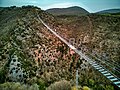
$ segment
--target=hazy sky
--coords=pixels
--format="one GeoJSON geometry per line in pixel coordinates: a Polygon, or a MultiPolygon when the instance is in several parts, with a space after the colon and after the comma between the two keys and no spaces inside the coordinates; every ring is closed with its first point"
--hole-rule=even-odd
{"type": "Polygon", "coordinates": [[[79,6],[89,11],[90,12],[95,12],[107,9],[116,8],[120,8],[120,0],[0,0],[0,6],[3,7],[16,5],[15,6],[30,5],[32,5],[37,6],[45,10],[45,9],[54,8],[63,8],[73,6],[79,6]]]}

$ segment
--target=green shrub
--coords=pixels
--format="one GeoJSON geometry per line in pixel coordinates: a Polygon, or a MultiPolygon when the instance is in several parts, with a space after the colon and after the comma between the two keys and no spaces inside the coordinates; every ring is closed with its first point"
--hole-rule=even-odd
{"type": "Polygon", "coordinates": [[[107,86],[103,89],[108,90],[114,90],[114,87],[110,85],[105,85],[107,86]]]}
{"type": "Polygon", "coordinates": [[[90,88],[86,86],[83,86],[83,90],[90,90],[90,88]]]}
{"type": "Polygon", "coordinates": [[[39,90],[39,86],[36,84],[34,84],[31,86],[30,87],[28,90],[39,90]]]}
{"type": "Polygon", "coordinates": [[[5,77],[6,79],[5,74],[5,70],[4,69],[0,69],[0,83],[4,83],[5,81],[5,77]]]}
{"type": "Polygon", "coordinates": [[[96,85],[91,89],[96,90],[104,90],[104,86],[100,85],[96,85]]]}
{"type": "Polygon", "coordinates": [[[37,83],[39,87],[39,90],[45,90],[45,86],[46,88],[45,83],[43,80],[39,79],[38,78],[37,83]]]}
{"type": "Polygon", "coordinates": [[[71,85],[68,81],[64,80],[61,80],[63,81],[55,82],[55,83],[50,85],[46,90],[71,90],[71,85]]]}
{"type": "Polygon", "coordinates": [[[93,79],[89,79],[89,85],[92,86],[93,86],[95,82],[94,81],[93,79]]]}
{"type": "Polygon", "coordinates": [[[7,83],[0,84],[0,90],[39,90],[39,88],[37,84],[34,84],[30,86],[29,85],[21,84],[17,82],[18,83],[12,82],[5,82],[7,83]]]}

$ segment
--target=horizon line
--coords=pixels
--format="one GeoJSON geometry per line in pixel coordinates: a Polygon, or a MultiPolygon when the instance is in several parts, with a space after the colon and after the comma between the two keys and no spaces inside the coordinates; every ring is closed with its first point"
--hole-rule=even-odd
{"type": "Polygon", "coordinates": [[[92,11],[92,12],[88,10],[87,10],[84,8],[77,5],[70,6],[66,7],[53,7],[45,9],[40,6],[34,5],[23,5],[19,6],[15,5],[10,5],[12,6],[0,6],[0,8],[4,7],[2,8],[6,7],[10,7],[14,6],[18,7],[27,6],[32,6],[37,7],[41,9],[47,11],[45,10],[54,9],[63,9],[73,7],[78,7],[82,8],[90,13],[95,13],[107,10],[114,9],[120,9],[119,7],[111,8],[102,9],[97,11],[92,11]]]}

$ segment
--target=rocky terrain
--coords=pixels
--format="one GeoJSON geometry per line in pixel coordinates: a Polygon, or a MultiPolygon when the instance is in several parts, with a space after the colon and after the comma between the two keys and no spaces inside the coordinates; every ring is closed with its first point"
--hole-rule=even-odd
{"type": "Polygon", "coordinates": [[[116,60],[117,64],[119,64],[119,36],[119,27],[120,21],[119,17],[108,17],[109,21],[107,21],[107,17],[99,16],[100,15],[83,16],[79,17],[69,16],[68,17],[64,16],[55,17],[52,15],[44,11],[39,8],[31,6],[25,6],[21,7],[14,7],[2,8],[0,11],[0,90],[9,90],[11,87],[11,90],[46,90],[76,90],[76,70],[78,70],[79,78],[78,83],[79,81],[79,90],[91,90],[89,89],[97,90],[114,90],[114,86],[104,77],[98,72],[91,67],[87,61],[81,59],[79,55],[78,55],[55,36],[39,21],[38,16],[39,16],[52,28],[59,34],[64,37],[68,41],[75,41],[69,38],[75,38],[76,43],[71,42],[77,47],[80,45],[79,42],[82,43],[82,51],[88,54],[96,50],[97,57],[102,54],[103,54],[107,49],[112,56],[108,57],[112,60],[116,60]],[[112,53],[111,48],[115,48],[116,51],[112,53]],[[102,41],[99,47],[98,41],[100,43],[101,39],[102,41]],[[104,19],[104,22],[99,22],[104,19]],[[105,38],[109,36],[109,39],[105,38]],[[106,47],[103,47],[105,43],[106,47]],[[115,22],[117,23],[112,23],[110,22],[115,22]],[[110,29],[111,31],[109,31],[109,27],[110,29]],[[112,35],[111,32],[112,31],[112,35]]]}
{"type": "MultiPolygon", "coordinates": [[[[90,57],[96,59],[101,59],[103,62],[108,63],[106,67],[109,67],[109,69],[114,68],[118,69],[112,72],[115,73],[117,73],[119,77],[120,72],[119,68],[120,62],[120,55],[119,57],[120,49],[120,41],[119,43],[120,38],[119,36],[120,32],[119,28],[120,24],[120,18],[117,14],[116,16],[114,15],[108,16],[110,15],[108,15],[90,14],[88,15],[78,17],[74,16],[64,16],[62,15],[57,17],[57,22],[56,26],[54,25],[55,30],[59,32],[60,34],[61,35],[68,40],[68,42],[72,43],[77,48],[81,50],[90,57]]],[[[97,61],[100,62],[102,61],[97,61]]]]}

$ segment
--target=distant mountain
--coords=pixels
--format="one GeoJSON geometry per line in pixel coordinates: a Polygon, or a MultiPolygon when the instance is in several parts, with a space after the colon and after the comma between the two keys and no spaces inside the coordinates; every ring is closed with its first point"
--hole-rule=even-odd
{"type": "Polygon", "coordinates": [[[104,14],[109,13],[120,13],[120,9],[107,9],[109,10],[104,10],[96,13],[104,14]]]}
{"type": "Polygon", "coordinates": [[[54,8],[46,10],[48,12],[54,15],[82,15],[90,13],[86,10],[82,8],[77,6],[72,6],[74,7],[62,8],[54,8]]]}

